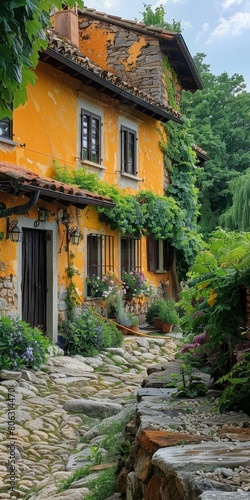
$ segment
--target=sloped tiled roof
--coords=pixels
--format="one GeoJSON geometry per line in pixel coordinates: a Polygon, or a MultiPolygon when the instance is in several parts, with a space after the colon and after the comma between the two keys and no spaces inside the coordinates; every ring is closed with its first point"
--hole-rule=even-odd
{"type": "Polygon", "coordinates": [[[204,161],[208,161],[210,158],[207,154],[202,148],[195,144],[193,144],[192,147],[196,154],[200,159],[204,161]]]}
{"type": "Polygon", "coordinates": [[[189,50],[181,33],[172,32],[156,26],[149,26],[142,22],[134,20],[130,20],[100,12],[91,8],[84,7],[83,9],[79,10],[79,17],[82,15],[102,21],[117,25],[143,34],[159,38],[162,51],[167,55],[170,62],[182,84],[183,89],[193,92],[198,89],[202,89],[203,85],[202,81],[189,50]]]}
{"type": "Polygon", "coordinates": [[[181,122],[181,114],[170,106],[156,100],[152,96],[128,83],[123,81],[115,75],[94,63],[87,57],[74,45],[69,41],[62,37],[49,27],[46,32],[49,43],[49,47],[41,55],[40,59],[53,65],[57,54],[58,60],[58,69],[65,70],[70,74],[67,63],[75,66],[70,69],[72,69],[72,76],[81,79],[84,83],[84,76],[86,81],[91,79],[95,80],[100,79],[99,88],[98,89],[109,94],[127,104],[131,100],[137,105],[139,110],[147,114],[163,121],[166,121],[172,118],[174,121],[181,122]],[[63,60],[65,64],[65,69],[62,65],[63,60]],[[78,75],[76,73],[77,69],[78,75]]]}
{"type": "Polygon", "coordinates": [[[114,203],[110,198],[85,190],[79,188],[50,178],[42,176],[36,173],[18,165],[5,162],[0,162],[0,186],[1,190],[18,196],[23,194],[27,195],[34,191],[40,191],[40,199],[41,199],[50,203],[58,203],[67,206],[73,205],[79,208],[83,208],[90,204],[98,206],[108,206],[113,207],[114,203]]]}

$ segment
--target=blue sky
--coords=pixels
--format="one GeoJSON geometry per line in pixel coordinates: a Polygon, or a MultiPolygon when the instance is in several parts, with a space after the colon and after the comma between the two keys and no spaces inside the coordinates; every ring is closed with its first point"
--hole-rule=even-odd
{"type": "Polygon", "coordinates": [[[205,63],[210,65],[210,69],[213,74],[218,75],[225,71],[231,76],[235,73],[242,74],[247,85],[247,90],[250,91],[250,0],[169,0],[154,2],[142,0],[87,0],[84,5],[109,14],[120,16],[125,19],[141,19],[140,13],[144,10],[143,3],[151,4],[153,8],[163,3],[166,13],[166,21],[170,22],[174,19],[181,22],[183,36],[192,56],[201,51],[207,55],[205,63]]]}

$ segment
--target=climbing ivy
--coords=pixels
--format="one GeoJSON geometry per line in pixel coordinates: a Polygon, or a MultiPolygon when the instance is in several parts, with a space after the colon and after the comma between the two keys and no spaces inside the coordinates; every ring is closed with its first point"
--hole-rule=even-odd
{"type": "MultiPolygon", "coordinates": [[[[114,208],[95,207],[99,215],[99,220],[109,226],[113,230],[118,230],[123,234],[127,233],[137,238],[148,235],[153,235],[155,239],[167,239],[177,252],[178,260],[178,268],[182,278],[190,264],[191,265],[197,252],[202,248],[202,241],[196,223],[197,210],[196,191],[192,184],[193,178],[190,166],[183,164],[183,171],[179,178],[175,170],[181,167],[180,161],[177,166],[170,163],[173,180],[173,187],[170,186],[165,196],[160,196],[148,191],[141,191],[135,196],[125,194],[124,191],[119,191],[116,187],[99,180],[96,174],[88,173],[86,169],[76,170],[70,170],[69,168],[56,165],[57,178],[61,181],[76,185],[81,188],[89,190],[110,197],[115,203],[114,208]]],[[[166,161],[170,162],[170,154],[164,144],[166,161]]]]}
{"type": "Polygon", "coordinates": [[[168,101],[172,108],[179,110],[179,107],[176,102],[176,92],[177,76],[175,72],[169,62],[168,58],[165,54],[163,57],[163,61],[162,65],[165,78],[166,87],[168,96],[168,101]]]}

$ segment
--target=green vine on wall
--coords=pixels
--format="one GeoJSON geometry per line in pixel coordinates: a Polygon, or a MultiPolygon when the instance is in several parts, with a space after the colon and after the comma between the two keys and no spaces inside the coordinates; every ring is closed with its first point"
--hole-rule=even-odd
{"type": "Polygon", "coordinates": [[[168,96],[168,101],[170,105],[174,109],[178,110],[179,112],[179,107],[176,101],[177,76],[175,72],[170,64],[167,56],[163,54],[163,59],[162,66],[165,78],[165,82],[168,96]]]}
{"type": "Polygon", "coordinates": [[[75,256],[74,256],[73,252],[70,252],[69,259],[69,264],[67,268],[65,269],[69,282],[67,287],[67,295],[66,299],[67,309],[68,320],[70,320],[70,321],[74,319],[74,315],[75,307],[79,304],[79,300],[77,292],[75,283],[73,281],[73,277],[80,274],[78,269],[74,266],[73,260],[75,256]]]}
{"type": "Polygon", "coordinates": [[[167,143],[162,142],[161,146],[164,154],[166,167],[170,173],[171,183],[163,197],[147,191],[141,191],[135,196],[129,195],[112,185],[100,180],[96,174],[90,173],[84,168],[77,170],[70,169],[56,164],[56,173],[59,180],[109,197],[116,203],[114,208],[95,207],[99,215],[99,219],[113,230],[118,230],[123,234],[127,233],[137,238],[149,235],[153,235],[155,239],[167,239],[178,252],[178,260],[183,273],[191,265],[196,254],[202,247],[202,242],[197,223],[198,209],[198,191],[195,187],[195,154],[192,149],[192,141],[186,126],[181,127],[171,122],[165,125],[168,139],[167,143]]]}

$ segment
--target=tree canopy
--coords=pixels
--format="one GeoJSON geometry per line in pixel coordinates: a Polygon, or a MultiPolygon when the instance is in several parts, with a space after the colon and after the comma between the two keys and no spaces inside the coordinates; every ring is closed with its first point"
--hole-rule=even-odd
{"type": "Polygon", "coordinates": [[[246,86],[243,76],[235,74],[231,77],[225,72],[218,76],[213,75],[210,71],[209,66],[204,62],[205,54],[199,53],[193,58],[204,82],[204,89],[192,94],[188,92],[183,92],[183,113],[187,116],[191,123],[190,131],[196,144],[205,150],[211,159],[204,168],[197,172],[197,184],[200,190],[201,214],[200,223],[203,234],[209,233],[219,224],[220,216],[232,205],[232,195],[229,183],[243,174],[250,165],[250,93],[246,92],[246,86]]]}
{"type": "Polygon", "coordinates": [[[143,22],[148,26],[155,26],[160,27],[168,31],[181,32],[181,22],[179,21],[175,21],[173,18],[172,23],[170,23],[166,22],[164,18],[166,13],[163,5],[162,4],[154,9],[154,11],[151,4],[143,4],[145,10],[139,14],[142,14],[143,22]]]}
{"type": "MultiPolygon", "coordinates": [[[[0,119],[6,117],[12,118],[12,109],[26,102],[27,96],[26,88],[29,83],[34,84],[36,78],[34,70],[38,62],[39,55],[39,51],[47,47],[47,41],[43,30],[49,25],[49,13],[54,6],[60,9],[64,4],[74,7],[75,0],[69,0],[65,3],[60,0],[0,0],[0,79],[1,83],[0,90],[0,119]]],[[[82,5],[82,0],[77,3],[82,5]]]]}

